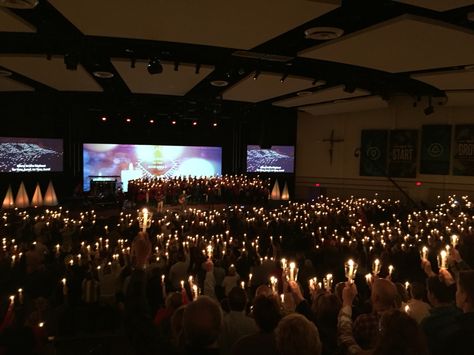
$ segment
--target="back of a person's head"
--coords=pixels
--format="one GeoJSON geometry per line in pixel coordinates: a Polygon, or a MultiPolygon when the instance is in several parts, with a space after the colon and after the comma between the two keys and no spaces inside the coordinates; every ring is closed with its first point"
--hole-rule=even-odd
{"type": "Polygon", "coordinates": [[[256,323],[260,330],[268,333],[273,331],[276,327],[281,318],[279,305],[274,297],[267,297],[262,295],[254,298],[253,309],[253,316],[256,323]]]}
{"type": "Polygon", "coordinates": [[[262,285],[258,286],[255,292],[255,297],[262,296],[270,297],[273,293],[272,289],[269,286],[265,285],[262,285]]]}
{"type": "Polygon", "coordinates": [[[325,294],[318,298],[318,303],[316,315],[317,322],[318,326],[325,327],[336,327],[338,315],[341,308],[341,304],[338,298],[333,294],[325,294]]]}
{"type": "Polygon", "coordinates": [[[284,317],[279,323],[275,331],[276,342],[279,355],[320,355],[322,346],[321,343],[318,330],[315,325],[303,316],[297,313],[293,313],[284,317]]]}
{"type": "Polygon", "coordinates": [[[245,292],[246,291],[239,287],[235,287],[229,292],[228,297],[228,303],[231,311],[236,311],[240,312],[244,310],[246,306],[247,302],[247,296],[245,292]]]}
{"type": "Polygon", "coordinates": [[[426,288],[423,283],[417,282],[415,282],[410,285],[410,291],[412,298],[418,300],[422,300],[425,298],[426,294],[426,288]]]}
{"type": "Polygon", "coordinates": [[[186,344],[189,348],[202,349],[212,346],[217,340],[220,334],[223,319],[222,312],[219,304],[211,298],[206,296],[200,296],[194,301],[188,304],[184,310],[183,319],[183,327],[186,344]]]}
{"type": "Polygon", "coordinates": [[[380,321],[380,335],[376,346],[372,355],[428,355],[428,350],[426,340],[424,334],[416,321],[404,312],[397,310],[392,310],[384,313],[380,321]]]}
{"type": "Polygon", "coordinates": [[[390,281],[386,279],[377,279],[373,282],[372,289],[372,296],[371,298],[374,306],[380,307],[384,309],[395,308],[396,304],[398,293],[396,286],[390,281]]]}
{"type": "Polygon", "coordinates": [[[183,262],[187,259],[186,258],[184,252],[180,250],[178,253],[177,257],[178,261],[183,262]]]}
{"type": "Polygon", "coordinates": [[[182,305],[182,294],[178,292],[174,292],[170,294],[169,294],[167,298],[166,299],[166,303],[165,301],[166,308],[174,309],[174,310],[178,308],[182,305]]]}
{"type": "Polygon", "coordinates": [[[435,297],[438,302],[443,303],[448,303],[454,300],[453,290],[449,287],[441,280],[439,276],[435,275],[437,276],[432,276],[427,279],[427,287],[428,293],[435,297]]]}
{"type": "MultiPolygon", "coordinates": [[[[458,293],[463,293],[465,296],[463,300],[460,300],[464,303],[467,302],[472,308],[474,305],[474,270],[468,270],[459,272],[458,285],[458,293]]],[[[464,306],[458,304],[458,306],[464,306]]]]}

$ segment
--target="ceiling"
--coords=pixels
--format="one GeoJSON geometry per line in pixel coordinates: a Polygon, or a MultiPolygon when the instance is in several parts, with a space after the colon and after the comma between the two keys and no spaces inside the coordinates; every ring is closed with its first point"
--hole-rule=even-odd
{"type": "Polygon", "coordinates": [[[448,106],[468,106],[474,95],[474,21],[474,0],[357,0],[242,0],[230,3],[217,0],[202,0],[197,2],[186,0],[100,0],[39,0],[38,5],[31,9],[0,8],[0,99],[15,95],[49,94],[55,96],[88,93],[107,105],[107,110],[125,111],[143,101],[155,103],[144,107],[158,114],[197,115],[201,112],[219,114],[242,107],[248,108],[271,106],[283,109],[297,109],[316,114],[349,112],[386,107],[388,99],[396,95],[436,97],[448,96],[448,106]],[[339,38],[305,39],[305,31],[315,27],[333,27],[343,30],[339,38]],[[163,70],[161,74],[149,74],[146,67],[152,58],[160,59],[163,70]],[[108,77],[97,77],[98,72],[105,72],[108,77]]]}

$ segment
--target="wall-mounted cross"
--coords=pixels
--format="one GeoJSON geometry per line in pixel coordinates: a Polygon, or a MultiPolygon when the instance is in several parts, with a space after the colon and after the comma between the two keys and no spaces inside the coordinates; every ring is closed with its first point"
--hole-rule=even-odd
{"type": "Polygon", "coordinates": [[[323,139],[323,142],[328,142],[330,143],[329,154],[330,161],[330,165],[332,165],[333,157],[333,153],[334,145],[335,143],[339,143],[344,141],[344,139],[340,138],[334,138],[334,130],[332,130],[331,133],[330,138],[326,139],[323,139]]]}

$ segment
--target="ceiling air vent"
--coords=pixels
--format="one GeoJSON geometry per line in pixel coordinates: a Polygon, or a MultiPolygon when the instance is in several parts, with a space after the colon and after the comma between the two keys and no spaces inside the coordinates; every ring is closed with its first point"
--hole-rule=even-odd
{"type": "Polygon", "coordinates": [[[321,40],[330,40],[338,38],[342,36],[344,32],[342,29],[333,27],[314,27],[308,29],[304,31],[305,37],[306,39],[321,40]]]}
{"type": "Polygon", "coordinates": [[[0,0],[0,7],[5,7],[17,9],[32,9],[34,8],[38,5],[39,1],[37,0],[0,0]]]}

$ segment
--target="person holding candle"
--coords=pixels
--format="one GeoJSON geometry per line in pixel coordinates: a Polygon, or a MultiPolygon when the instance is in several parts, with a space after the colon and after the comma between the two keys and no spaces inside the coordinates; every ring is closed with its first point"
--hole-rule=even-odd
{"type": "Polygon", "coordinates": [[[241,338],[241,337],[255,333],[259,330],[253,318],[248,317],[245,311],[247,304],[247,296],[245,291],[239,287],[234,287],[229,293],[227,298],[230,312],[224,315],[224,319],[222,331],[219,339],[219,343],[221,351],[226,354],[229,353],[234,344],[241,338]]]}

